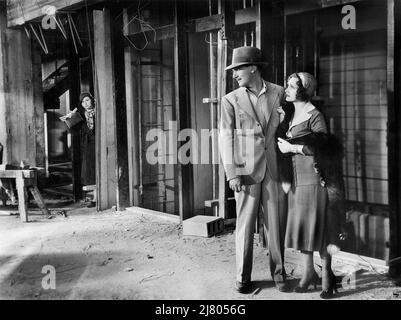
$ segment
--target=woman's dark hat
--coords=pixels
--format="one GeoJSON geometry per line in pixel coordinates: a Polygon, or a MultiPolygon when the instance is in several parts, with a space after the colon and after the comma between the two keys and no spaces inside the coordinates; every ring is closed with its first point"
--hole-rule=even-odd
{"type": "Polygon", "coordinates": [[[82,102],[82,101],[85,97],[89,97],[93,102],[94,100],[94,99],[92,95],[88,92],[83,92],[80,94],[79,101],[82,102]]]}
{"type": "Polygon", "coordinates": [[[225,68],[225,70],[229,70],[240,66],[247,65],[268,65],[267,61],[263,61],[262,54],[259,48],[248,46],[242,46],[244,47],[235,48],[233,51],[232,64],[225,68]]]}

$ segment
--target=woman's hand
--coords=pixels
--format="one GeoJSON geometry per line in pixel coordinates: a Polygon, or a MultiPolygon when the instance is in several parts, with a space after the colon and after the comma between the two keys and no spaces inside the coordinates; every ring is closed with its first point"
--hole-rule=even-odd
{"type": "Polygon", "coordinates": [[[281,138],[278,138],[278,146],[281,152],[285,154],[285,153],[289,153],[293,152],[294,149],[292,144],[281,138]]]}
{"type": "Polygon", "coordinates": [[[279,120],[281,124],[283,122],[285,117],[285,112],[284,110],[281,106],[277,108],[277,111],[279,115],[279,120]]]}

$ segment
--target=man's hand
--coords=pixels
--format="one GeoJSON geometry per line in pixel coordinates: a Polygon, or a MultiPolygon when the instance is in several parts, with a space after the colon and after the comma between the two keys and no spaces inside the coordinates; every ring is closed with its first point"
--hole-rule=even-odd
{"type": "Polygon", "coordinates": [[[241,191],[243,186],[241,182],[241,178],[237,177],[230,180],[229,181],[229,185],[230,189],[234,191],[235,192],[239,192],[241,191]]]}

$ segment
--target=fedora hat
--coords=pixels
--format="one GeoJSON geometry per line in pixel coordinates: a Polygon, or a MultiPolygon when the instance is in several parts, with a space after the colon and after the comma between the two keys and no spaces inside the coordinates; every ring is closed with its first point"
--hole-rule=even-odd
{"type": "Polygon", "coordinates": [[[234,49],[233,52],[232,60],[232,64],[225,68],[225,70],[229,70],[240,66],[247,65],[267,65],[268,63],[264,61],[263,60],[261,51],[258,48],[250,46],[242,46],[244,47],[239,47],[234,49]]]}

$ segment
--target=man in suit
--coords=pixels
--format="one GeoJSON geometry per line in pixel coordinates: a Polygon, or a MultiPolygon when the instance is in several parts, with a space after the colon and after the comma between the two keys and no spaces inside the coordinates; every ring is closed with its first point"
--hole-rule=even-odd
{"type": "Polygon", "coordinates": [[[268,234],[267,240],[271,275],[279,291],[290,291],[284,267],[284,241],[287,209],[284,192],[279,181],[277,163],[275,134],[280,121],[281,103],[284,99],[284,88],[266,81],[261,76],[261,67],[267,63],[263,61],[261,51],[254,47],[242,47],[234,49],[232,64],[225,70],[233,70],[233,78],[238,82],[239,88],[224,96],[221,102],[221,113],[219,137],[219,149],[229,185],[235,194],[237,218],[236,223],[236,290],[244,294],[251,289],[251,277],[253,257],[253,244],[255,225],[260,206],[263,211],[264,234],[268,234]]]}

